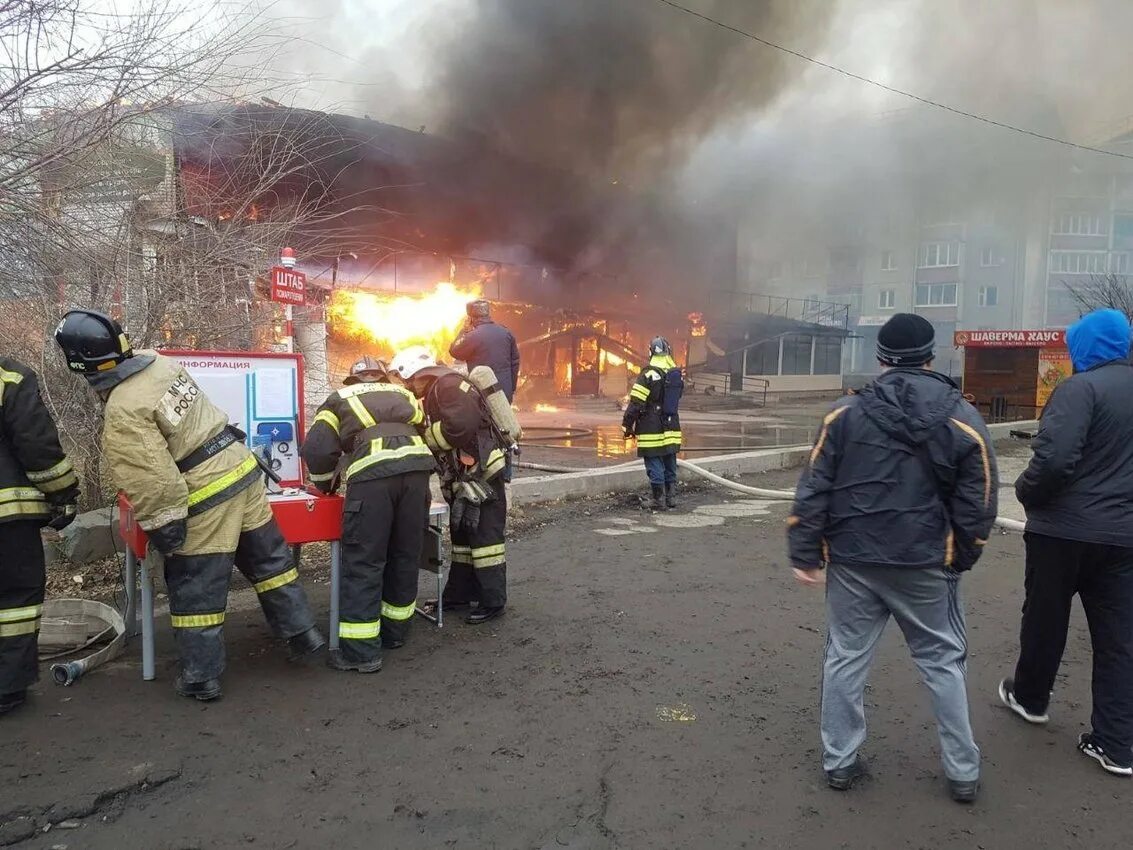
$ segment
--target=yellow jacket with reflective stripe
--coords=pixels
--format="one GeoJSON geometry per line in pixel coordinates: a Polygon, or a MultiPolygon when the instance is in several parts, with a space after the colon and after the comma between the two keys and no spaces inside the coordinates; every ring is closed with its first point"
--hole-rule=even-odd
{"type": "Polygon", "coordinates": [[[10,358],[0,357],[0,523],[19,520],[43,521],[50,516],[49,502],[69,501],[77,496],[78,480],[70,462],[63,452],[55,424],[41,396],[36,375],[31,369],[10,358]]]}
{"type": "Polygon", "coordinates": [[[322,489],[329,490],[343,456],[347,459],[340,473],[343,482],[377,479],[415,471],[432,471],[434,464],[433,456],[422,437],[420,429],[424,420],[421,404],[408,389],[387,383],[357,383],[332,393],[320,407],[301,450],[302,459],[306,462],[311,480],[322,489]]]}
{"type": "Polygon", "coordinates": [[[241,442],[229,446],[183,475],[176,464],[229,425],[227,415],[213,404],[180,364],[153,351],[138,351],[135,356],[156,356],[152,364],[114,386],[107,399],[102,443],[115,486],[126,493],[135,510],[140,527],[148,531],[201,512],[254,485],[259,486],[262,474],[248,448],[241,442]]]}

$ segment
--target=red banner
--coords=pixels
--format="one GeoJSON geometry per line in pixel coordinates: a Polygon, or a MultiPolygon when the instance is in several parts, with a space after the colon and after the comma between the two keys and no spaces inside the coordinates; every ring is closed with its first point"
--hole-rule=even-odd
{"type": "Polygon", "coordinates": [[[1011,347],[1056,348],[1065,346],[1065,330],[1052,329],[1050,330],[967,330],[954,332],[954,347],[1011,347]]]}
{"type": "Polygon", "coordinates": [[[270,300],[286,304],[303,306],[305,302],[306,278],[304,273],[291,269],[278,266],[272,268],[270,300]]]}

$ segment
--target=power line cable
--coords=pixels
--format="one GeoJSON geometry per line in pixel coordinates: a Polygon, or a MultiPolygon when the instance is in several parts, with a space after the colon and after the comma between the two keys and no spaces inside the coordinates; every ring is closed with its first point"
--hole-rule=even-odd
{"type": "Polygon", "coordinates": [[[889,85],[815,58],[794,49],[784,46],[681,5],[673,0],[656,0],[656,1],[704,22],[831,71],[914,101],[995,127],[1049,142],[1092,153],[1133,160],[1133,155],[1082,144],[1021,127],[968,111],[889,85]]]}

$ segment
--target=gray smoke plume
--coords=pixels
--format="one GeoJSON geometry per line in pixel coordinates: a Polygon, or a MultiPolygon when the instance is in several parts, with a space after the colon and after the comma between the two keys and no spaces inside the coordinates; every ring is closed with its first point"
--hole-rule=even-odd
{"type": "MultiPolygon", "coordinates": [[[[305,50],[296,59],[325,105],[457,139],[474,169],[478,150],[489,150],[563,171],[571,191],[541,198],[541,212],[509,227],[517,244],[558,243],[580,270],[617,267],[627,274],[661,233],[674,235],[670,247],[687,256],[686,268],[673,269],[656,250],[647,268],[683,287],[735,275],[726,262],[729,222],[741,217],[759,220],[765,241],[852,231],[862,217],[882,208],[899,211],[933,195],[943,204],[992,207],[1017,186],[1043,177],[1053,157],[1076,158],[1072,150],[909,100],[698,20],[655,0],[414,0],[368,27],[342,2],[330,16],[321,0],[284,0],[294,6],[310,5],[319,28],[311,37],[332,46],[327,55],[305,50]],[[373,31],[384,34],[379,43],[366,43],[373,31]]],[[[682,0],[698,12],[851,71],[976,114],[1048,135],[1104,146],[1133,110],[1132,2],[1123,0],[682,0]]]]}

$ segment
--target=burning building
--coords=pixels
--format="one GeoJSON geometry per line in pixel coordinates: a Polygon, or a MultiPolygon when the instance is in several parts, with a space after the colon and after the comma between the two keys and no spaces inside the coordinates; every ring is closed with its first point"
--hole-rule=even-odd
{"type": "Polygon", "coordinates": [[[623,396],[650,336],[669,335],[682,361],[687,354],[688,310],[696,306],[702,281],[734,280],[734,230],[685,221],[614,185],[596,187],[577,176],[506,157],[467,141],[459,143],[367,120],[265,106],[228,106],[179,112],[174,123],[175,151],[187,213],[221,228],[239,221],[246,232],[285,232],[318,299],[300,320],[327,320],[330,372],[337,379],[362,352],[386,357],[405,345],[424,344],[443,357],[463,325],[465,302],[482,296],[494,303],[494,315],[524,343],[525,376],[520,393],[623,396]]]}

